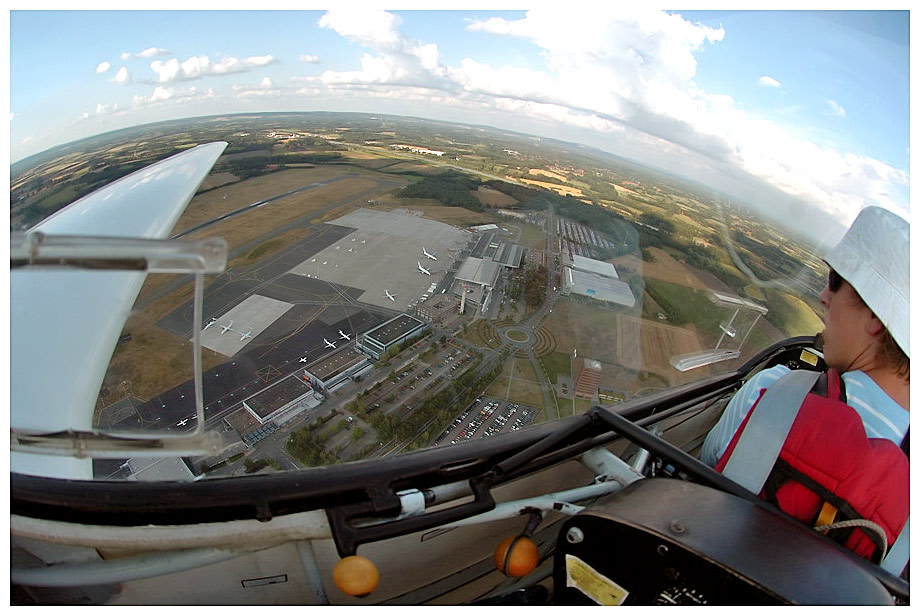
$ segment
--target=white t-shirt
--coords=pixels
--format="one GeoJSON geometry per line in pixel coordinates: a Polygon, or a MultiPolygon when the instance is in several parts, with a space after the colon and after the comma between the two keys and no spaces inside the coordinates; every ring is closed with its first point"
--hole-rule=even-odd
{"type": "MultiPolygon", "coordinates": [[[[867,375],[861,371],[852,371],[841,375],[845,387],[848,404],[855,409],[862,419],[868,438],[887,438],[899,446],[909,427],[909,412],[894,401],[867,375]]],[[[709,433],[704,442],[700,457],[703,462],[710,466],[715,466],[749,411],[760,395],[761,390],[770,386],[791,370],[785,366],[779,365],[758,373],[742,386],[729,402],[722,416],[709,433]]]]}

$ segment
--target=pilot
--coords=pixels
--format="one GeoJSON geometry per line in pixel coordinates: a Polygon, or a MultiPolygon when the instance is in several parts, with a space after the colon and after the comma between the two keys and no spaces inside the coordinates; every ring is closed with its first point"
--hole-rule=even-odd
{"type": "MultiPolygon", "coordinates": [[[[862,210],[842,240],[824,259],[830,268],[827,284],[818,298],[824,307],[824,356],[827,366],[838,370],[844,382],[849,404],[861,415],[868,437],[889,439],[900,445],[906,435],[909,425],[909,222],[880,207],[869,207],[862,210]]],[[[790,370],[781,365],[760,372],[748,381],[732,398],[720,419],[706,437],[700,459],[714,467],[763,388],[768,388],[790,370]]]]}
{"type": "MultiPolygon", "coordinates": [[[[847,405],[856,411],[868,438],[888,440],[905,450],[909,423],[909,222],[880,207],[869,207],[862,210],[844,237],[824,258],[830,269],[827,284],[818,298],[824,308],[824,358],[828,368],[840,374],[847,405]]],[[[767,393],[782,377],[789,384],[789,368],[780,365],[758,372],[731,398],[722,416],[706,437],[701,452],[702,461],[736,479],[723,467],[739,451],[744,451],[743,465],[754,465],[747,458],[757,458],[756,450],[765,448],[762,444],[735,449],[754,417],[768,413],[767,393]]],[[[822,437],[834,431],[825,423],[814,428],[819,436],[810,441],[810,450],[823,448],[822,437]]],[[[760,486],[769,487],[772,476],[764,482],[762,474],[750,489],[764,496],[760,486]]],[[[900,452],[894,450],[895,460],[903,466],[900,452]]],[[[881,501],[890,500],[890,494],[878,494],[881,501]]],[[[775,446],[788,447],[790,438],[775,446]]],[[[762,418],[757,429],[764,429],[762,418]]],[[[775,474],[776,468],[763,470],[775,474]]],[[[906,499],[907,495],[897,495],[897,499],[906,499]]],[[[800,411],[798,405],[791,416],[800,411]]],[[[841,415],[820,415],[837,418],[841,415]]]]}

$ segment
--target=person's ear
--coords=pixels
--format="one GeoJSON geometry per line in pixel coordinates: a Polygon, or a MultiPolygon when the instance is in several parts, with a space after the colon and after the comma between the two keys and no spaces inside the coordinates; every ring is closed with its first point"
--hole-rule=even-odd
{"type": "Polygon", "coordinates": [[[873,337],[876,337],[885,331],[885,326],[874,313],[870,313],[870,315],[866,322],[865,327],[866,333],[873,337]]]}

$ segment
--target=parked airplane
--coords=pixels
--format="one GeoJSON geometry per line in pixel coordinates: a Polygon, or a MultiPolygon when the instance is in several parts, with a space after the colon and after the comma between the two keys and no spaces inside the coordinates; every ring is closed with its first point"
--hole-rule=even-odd
{"type": "Polygon", "coordinates": [[[240,340],[242,341],[246,339],[247,338],[252,338],[251,329],[244,333],[241,333],[241,336],[240,340]]]}
{"type": "Polygon", "coordinates": [[[190,417],[186,417],[177,423],[176,426],[182,427],[180,426],[185,426],[187,422],[192,418],[190,417]]]}
{"type": "Polygon", "coordinates": [[[228,331],[232,331],[232,327],[233,323],[232,319],[228,325],[222,326],[222,330],[221,333],[222,335],[228,331]]]}
{"type": "Polygon", "coordinates": [[[332,348],[336,348],[336,347],[335,343],[330,342],[324,338],[324,342],[326,346],[332,348]]]}
{"type": "Polygon", "coordinates": [[[217,319],[216,317],[212,317],[212,318],[204,327],[202,331],[206,330],[207,329],[211,326],[216,323],[217,319]]]}
{"type": "Polygon", "coordinates": [[[431,276],[431,272],[427,269],[422,266],[421,266],[420,262],[416,262],[418,263],[418,267],[421,273],[423,273],[429,276],[431,276]]]}
{"type": "Polygon", "coordinates": [[[307,358],[305,357],[303,357],[299,359],[300,363],[305,363],[307,362],[307,358]]]}
{"type": "Polygon", "coordinates": [[[427,251],[423,246],[423,255],[432,260],[437,260],[436,256],[427,252],[427,251]]]}
{"type": "Polygon", "coordinates": [[[389,291],[385,289],[385,294],[391,301],[395,302],[396,294],[392,294],[388,292],[389,291]]]}
{"type": "Polygon", "coordinates": [[[350,335],[343,332],[341,331],[343,330],[339,330],[338,332],[341,337],[346,340],[350,340],[350,335]]]}

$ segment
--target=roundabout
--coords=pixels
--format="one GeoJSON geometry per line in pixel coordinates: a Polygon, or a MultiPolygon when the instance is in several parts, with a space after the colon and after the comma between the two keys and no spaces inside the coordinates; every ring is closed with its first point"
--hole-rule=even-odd
{"type": "Polygon", "coordinates": [[[517,344],[524,344],[530,341],[531,337],[526,331],[520,329],[510,328],[504,331],[504,336],[510,341],[517,344]]]}

